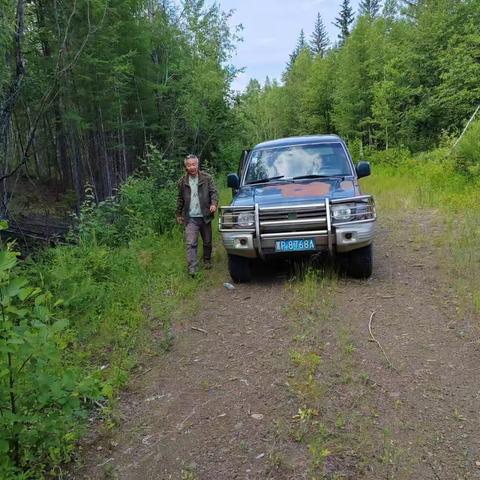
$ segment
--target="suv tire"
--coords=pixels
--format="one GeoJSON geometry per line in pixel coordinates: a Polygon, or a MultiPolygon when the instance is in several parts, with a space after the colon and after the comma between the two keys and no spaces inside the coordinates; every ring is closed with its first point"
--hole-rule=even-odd
{"type": "Polygon", "coordinates": [[[349,252],[338,254],[339,266],[342,272],[351,277],[362,279],[368,278],[371,276],[373,263],[372,257],[372,244],[349,252]]]}
{"type": "Polygon", "coordinates": [[[230,275],[232,279],[235,283],[245,283],[251,281],[251,275],[250,262],[248,258],[243,257],[229,254],[228,257],[228,267],[230,275]]]}

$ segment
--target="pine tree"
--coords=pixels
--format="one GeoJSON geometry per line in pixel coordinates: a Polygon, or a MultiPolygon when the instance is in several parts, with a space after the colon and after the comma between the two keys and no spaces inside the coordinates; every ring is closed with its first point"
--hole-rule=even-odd
{"type": "Polygon", "coordinates": [[[384,18],[394,18],[398,11],[398,1],[396,0],[385,0],[385,4],[384,5],[382,14],[384,18]]]}
{"type": "Polygon", "coordinates": [[[340,29],[340,33],[338,37],[340,41],[340,45],[343,45],[350,33],[349,27],[353,23],[354,19],[353,11],[349,0],[343,0],[341,5],[341,9],[339,15],[333,23],[336,27],[340,29]]]}
{"type": "Polygon", "coordinates": [[[366,16],[370,18],[374,18],[378,16],[380,9],[381,5],[380,4],[380,0],[362,0],[359,5],[359,14],[362,16],[366,16]]]}
{"type": "Polygon", "coordinates": [[[290,55],[284,76],[284,80],[292,68],[296,60],[301,52],[306,49],[311,50],[306,40],[305,34],[303,29],[301,29],[300,34],[295,47],[293,51],[290,55]]]}
{"type": "Polygon", "coordinates": [[[327,48],[329,44],[329,40],[327,32],[320,13],[318,13],[311,39],[310,43],[310,47],[313,54],[319,56],[323,58],[326,52],[327,48]]]}

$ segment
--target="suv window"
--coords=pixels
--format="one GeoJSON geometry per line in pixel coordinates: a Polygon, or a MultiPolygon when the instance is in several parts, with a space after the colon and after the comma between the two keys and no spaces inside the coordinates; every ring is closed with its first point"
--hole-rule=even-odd
{"type": "Polygon", "coordinates": [[[311,175],[330,176],[345,176],[352,175],[352,170],[344,149],[341,143],[315,144],[290,146],[267,149],[261,149],[252,151],[244,183],[254,182],[265,178],[280,177],[291,178],[311,175]]]}

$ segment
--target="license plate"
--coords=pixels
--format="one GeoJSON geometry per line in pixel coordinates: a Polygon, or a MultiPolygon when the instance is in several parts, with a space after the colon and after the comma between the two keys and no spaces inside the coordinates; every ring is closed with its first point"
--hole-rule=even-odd
{"type": "Polygon", "coordinates": [[[275,252],[287,252],[304,251],[315,250],[315,239],[293,239],[291,240],[277,240],[275,243],[275,252]]]}

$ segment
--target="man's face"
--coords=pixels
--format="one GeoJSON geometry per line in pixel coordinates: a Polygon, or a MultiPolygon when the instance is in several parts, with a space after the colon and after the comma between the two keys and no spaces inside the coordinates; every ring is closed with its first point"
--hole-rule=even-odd
{"type": "Polygon", "coordinates": [[[188,159],[185,164],[185,167],[187,171],[190,176],[196,176],[198,173],[198,160],[194,159],[188,159]]]}

